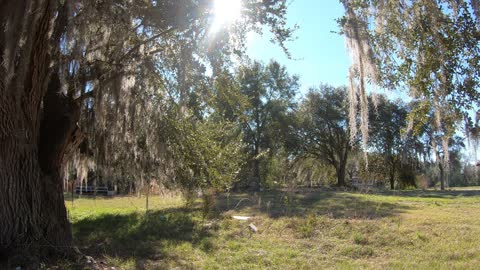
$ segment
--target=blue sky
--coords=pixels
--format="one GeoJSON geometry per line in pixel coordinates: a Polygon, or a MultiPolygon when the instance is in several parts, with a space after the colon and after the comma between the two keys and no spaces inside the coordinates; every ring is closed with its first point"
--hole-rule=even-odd
{"type": "Polygon", "coordinates": [[[300,28],[296,32],[297,39],[287,44],[294,60],[289,60],[280,47],[269,42],[271,36],[267,32],[262,36],[253,33],[248,37],[247,50],[247,54],[253,59],[267,62],[274,59],[286,66],[290,74],[296,74],[300,75],[302,94],[310,87],[322,83],[327,83],[335,86],[346,85],[347,81],[348,68],[350,62],[348,53],[345,46],[344,37],[330,31],[338,31],[338,27],[335,20],[343,15],[344,10],[338,0],[330,0],[326,1],[314,0],[294,0],[290,2],[287,16],[289,25],[297,24],[300,28]]]}

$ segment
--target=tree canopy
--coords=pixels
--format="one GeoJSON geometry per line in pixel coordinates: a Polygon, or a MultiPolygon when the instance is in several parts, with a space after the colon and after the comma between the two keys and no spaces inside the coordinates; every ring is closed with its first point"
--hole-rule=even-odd
{"type": "Polygon", "coordinates": [[[347,93],[346,88],[335,88],[327,85],[323,85],[318,88],[311,88],[302,104],[300,118],[301,125],[297,132],[298,140],[304,153],[324,161],[335,168],[337,179],[337,185],[342,186],[346,185],[345,178],[348,156],[352,149],[352,145],[350,141],[348,112],[346,98],[347,93]]]}

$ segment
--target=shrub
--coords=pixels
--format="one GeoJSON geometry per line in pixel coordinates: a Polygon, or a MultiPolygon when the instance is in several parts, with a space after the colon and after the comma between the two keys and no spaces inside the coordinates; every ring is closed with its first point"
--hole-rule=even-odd
{"type": "Polygon", "coordinates": [[[364,245],[368,244],[368,239],[362,234],[358,232],[355,232],[353,235],[353,240],[355,244],[364,245]]]}
{"type": "Polygon", "coordinates": [[[309,238],[313,236],[314,236],[315,232],[318,222],[318,218],[316,214],[314,213],[309,213],[302,221],[301,223],[297,225],[297,231],[303,239],[304,238],[309,238]]]}

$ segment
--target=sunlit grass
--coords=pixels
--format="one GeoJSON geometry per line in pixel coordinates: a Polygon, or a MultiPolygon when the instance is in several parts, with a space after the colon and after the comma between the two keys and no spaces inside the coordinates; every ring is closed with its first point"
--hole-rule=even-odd
{"type": "MultiPolygon", "coordinates": [[[[98,196],[95,198],[92,196],[82,196],[80,199],[76,194],[72,205],[71,195],[66,193],[66,205],[71,221],[81,220],[87,217],[96,216],[104,214],[118,214],[141,213],[146,211],[146,201],[145,197],[129,196],[108,197],[98,196]]],[[[153,196],[149,201],[149,209],[155,210],[176,207],[183,204],[184,200],[181,196],[173,194],[166,197],[153,196]]]]}
{"type": "Polygon", "coordinates": [[[288,193],[277,191],[258,194],[239,194],[218,197],[216,212],[210,219],[203,220],[200,206],[192,210],[186,209],[180,196],[163,198],[156,196],[150,198],[151,213],[145,217],[145,198],[125,197],[110,199],[78,199],[69,211],[78,245],[83,251],[103,260],[108,264],[126,269],[223,269],[450,269],[476,269],[480,261],[480,192],[469,190],[461,190],[442,193],[433,191],[416,191],[368,194],[330,191],[326,192],[288,193]],[[247,215],[253,218],[247,222],[230,219],[231,215],[247,215]],[[259,233],[252,233],[246,228],[250,221],[259,228],[259,233]]]}

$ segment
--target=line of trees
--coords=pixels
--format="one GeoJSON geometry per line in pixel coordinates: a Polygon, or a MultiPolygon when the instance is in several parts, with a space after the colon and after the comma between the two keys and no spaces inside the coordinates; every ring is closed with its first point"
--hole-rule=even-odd
{"type": "MultiPolygon", "coordinates": [[[[224,70],[209,81],[201,81],[191,85],[193,90],[181,99],[171,101],[162,113],[158,124],[162,133],[154,142],[144,133],[135,142],[135,161],[142,160],[146,165],[132,168],[125,168],[129,163],[113,164],[102,172],[100,168],[90,169],[105,179],[113,179],[128,190],[140,192],[153,181],[172,188],[181,188],[190,196],[198,189],[208,190],[213,187],[219,190],[246,189],[258,190],[264,188],[297,185],[325,185],[348,186],[354,177],[387,185],[392,189],[417,186],[420,176],[430,187],[447,175],[435,161],[431,131],[426,124],[414,133],[408,131],[408,117],[417,104],[413,102],[408,104],[398,100],[392,101],[383,96],[368,96],[369,102],[377,105],[371,107],[369,115],[370,139],[367,145],[361,145],[361,136],[357,136],[352,143],[349,119],[348,88],[325,85],[311,88],[304,97],[299,97],[298,76],[289,74],[285,68],[273,60],[267,64],[251,60],[231,70],[224,70]],[[152,162],[156,155],[149,156],[147,148],[164,147],[158,155],[163,158],[152,162]],[[200,96],[196,87],[200,87],[205,95],[200,96]],[[111,170],[118,165],[122,170],[111,170]],[[152,168],[150,174],[144,168],[152,168]],[[152,146],[156,142],[160,146],[152,146]]],[[[452,164],[459,164],[448,171],[462,173],[459,153],[462,145],[457,137],[457,143],[451,144],[452,164]]],[[[71,178],[76,179],[80,171],[73,171],[71,178]]],[[[442,152],[441,144],[437,144],[437,154],[442,152]]],[[[129,158],[121,155],[122,163],[129,158]]],[[[95,158],[91,150],[87,156],[95,158]]]]}
{"type": "MultiPolygon", "coordinates": [[[[368,95],[369,102],[377,106],[370,106],[369,121],[369,140],[367,145],[361,145],[362,138],[358,134],[352,142],[347,88],[322,85],[310,88],[304,97],[300,97],[298,91],[298,77],[290,74],[278,63],[273,60],[267,64],[254,61],[241,65],[230,73],[225,72],[215,85],[215,100],[217,113],[237,126],[243,146],[242,150],[244,163],[240,164],[237,180],[230,188],[248,188],[256,190],[263,188],[299,185],[324,185],[349,186],[353,177],[376,182],[380,185],[387,185],[391,189],[415,187],[420,184],[425,187],[433,186],[439,183],[444,186],[446,176],[452,179],[463,173],[460,151],[464,146],[462,138],[455,136],[449,144],[450,161],[448,171],[438,160],[443,152],[442,143],[431,142],[435,139],[440,140],[427,121],[422,127],[418,125],[415,131],[410,131],[408,118],[417,107],[416,101],[406,103],[399,100],[390,100],[385,96],[368,95]]],[[[461,184],[457,181],[450,181],[449,185],[461,184]]],[[[360,115],[354,120],[361,121],[360,115]]]]}

